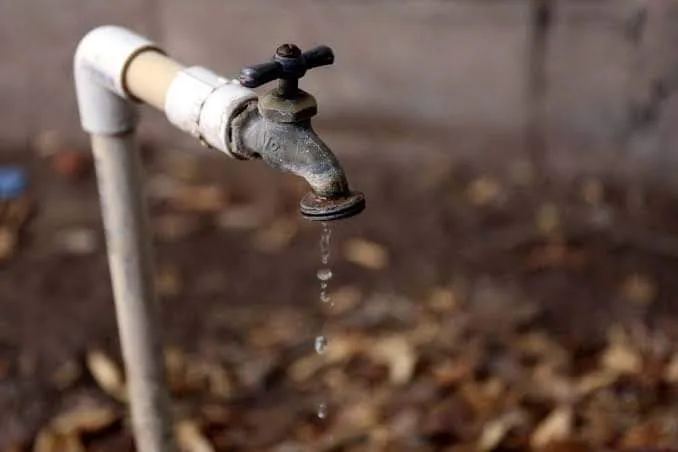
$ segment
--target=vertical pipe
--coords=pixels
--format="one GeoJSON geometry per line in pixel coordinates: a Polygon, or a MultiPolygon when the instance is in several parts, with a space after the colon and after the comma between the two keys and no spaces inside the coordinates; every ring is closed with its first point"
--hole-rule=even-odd
{"type": "Polygon", "coordinates": [[[175,452],[175,447],[172,432],[169,397],[164,380],[164,365],[158,325],[159,318],[153,283],[153,271],[146,209],[141,186],[141,166],[133,139],[134,131],[116,135],[92,135],[91,140],[95,161],[107,246],[109,264],[121,345],[128,383],[128,397],[131,407],[132,423],[137,451],[142,452],[175,452]]]}

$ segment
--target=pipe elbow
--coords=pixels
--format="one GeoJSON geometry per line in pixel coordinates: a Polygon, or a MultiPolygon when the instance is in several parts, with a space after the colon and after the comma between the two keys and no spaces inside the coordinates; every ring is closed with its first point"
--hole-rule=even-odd
{"type": "Polygon", "coordinates": [[[112,25],[96,27],[86,34],[79,43],[75,52],[73,64],[74,78],[78,109],[82,128],[90,134],[115,134],[128,132],[134,129],[138,121],[138,114],[134,99],[129,95],[124,84],[124,74],[127,66],[132,59],[141,52],[152,49],[161,52],[158,46],[149,40],[125,28],[112,25]]]}

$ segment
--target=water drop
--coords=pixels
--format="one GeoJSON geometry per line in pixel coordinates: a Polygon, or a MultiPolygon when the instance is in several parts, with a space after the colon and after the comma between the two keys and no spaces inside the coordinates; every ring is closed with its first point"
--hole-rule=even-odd
{"type": "Polygon", "coordinates": [[[326,403],[320,403],[317,408],[317,417],[321,419],[325,419],[327,417],[328,413],[328,407],[326,403]]]}
{"type": "Polygon", "coordinates": [[[315,349],[318,354],[323,354],[325,351],[328,344],[328,341],[326,337],[321,335],[321,336],[316,337],[315,342],[315,349]]]}
{"type": "Polygon", "coordinates": [[[329,268],[322,268],[317,271],[317,278],[321,281],[325,282],[332,278],[332,270],[329,268]]]}
{"type": "Polygon", "coordinates": [[[322,225],[322,230],[320,240],[320,249],[321,259],[324,265],[329,261],[330,252],[331,230],[329,225],[324,221],[322,225]]]}
{"type": "Polygon", "coordinates": [[[323,303],[327,303],[331,300],[331,296],[324,290],[323,289],[320,293],[320,301],[323,303]]]}

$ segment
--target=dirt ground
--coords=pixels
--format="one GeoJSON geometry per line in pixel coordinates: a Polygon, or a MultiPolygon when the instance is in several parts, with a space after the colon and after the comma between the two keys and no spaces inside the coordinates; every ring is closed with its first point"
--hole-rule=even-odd
{"type": "MultiPolygon", "coordinates": [[[[184,451],[559,451],[617,450],[678,445],[678,341],[675,268],[678,257],[678,200],[657,186],[628,187],[590,176],[563,183],[545,180],[528,163],[516,161],[500,170],[478,170],[478,164],[438,157],[417,162],[377,163],[354,157],[343,160],[353,186],[366,192],[368,208],[361,216],[332,225],[332,307],[319,303],[319,226],[298,218],[296,205],[306,186],[293,177],[278,175],[259,164],[193,157],[188,154],[144,146],[156,249],[156,280],[164,317],[168,379],[173,395],[177,435],[184,451]],[[325,334],[330,343],[322,355],[314,354],[314,337],[325,334]],[[319,419],[316,407],[328,401],[327,417],[319,419]]],[[[116,451],[133,450],[94,178],[86,154],[77,149],[61,149],[45,157],[32,152],[3,153],[4,164],[19,164],[30,172],[30,197],[12,203],[34,206],[34,214],[13,222],[13,248],[0,257],[0,451],[116,451]]],[[[12,222],[0,216],[0,230],[12,222]]]]}

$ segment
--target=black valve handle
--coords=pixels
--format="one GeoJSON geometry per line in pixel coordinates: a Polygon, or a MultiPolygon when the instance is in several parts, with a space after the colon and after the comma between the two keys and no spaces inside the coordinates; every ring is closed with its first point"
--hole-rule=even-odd
{"type": "Polygon", "coordinates": [[[272,61],[246,67],[241,72],[239,79],[241,85],[250,88],[255,88],[278,78],[281,94],[286,97],[294,95],[298,89],[298,80],[305,75],[307,71],[313,68],[332,64],[334,60],[334,52],[327,46],[319,46],[303,53],[295,44],[284,44],[277,49],[272,61]]]}

